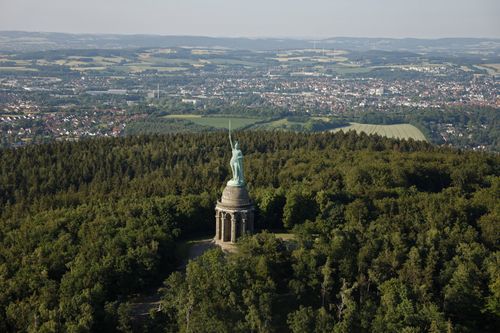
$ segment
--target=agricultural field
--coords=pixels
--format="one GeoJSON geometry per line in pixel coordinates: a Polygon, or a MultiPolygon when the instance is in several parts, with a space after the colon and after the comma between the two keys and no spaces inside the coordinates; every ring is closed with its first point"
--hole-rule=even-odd
{"type": "Polygon", "coordinates": [[[279,62],[305,62],[303,61],[312,62],[322,63],[329,62],[345,62],[349,60],[345,55],[349,52],[342,50],[336,50],[308,49],[304,50],[293,50],[283,53],[277,53],[273,59],[279,62]],[[310,53],[315,53],[314,55],[310,55],[310,53]],[[307,55],[304,53],[309,53],[307,55]]]}
{"type": "Polygon", "coordinates": [[[336,64],[338,65],[332,67],[332,70],[336,73],[341,75],[348,74],[363,74],[371,72],[374,69],[371,67],[365,67],[353,65],[336,64]]]}
{"type": "Polygon", "coordinates": [[[256,123],[263,120],[263,118],[251,118],[232,116],[208,117],[201,116],[197,115],[168,115],[163,118],[177,119],[188,120],[198,125],[216,128],[228,128],[229,120],[231,120],[231,128],[234,129],[242,128],[256,123]]]}
{"type": "Polygon", "coordinates": [[[162,118],[173,119],[181,119],[190,120],[203,117],[201,115],[187,114],[181,114],[177,115],[167,115],[162,118]]]}
{"type": "MultiPolygon", "coordinates": [[[[365,66],[350,60],[350,53],[343,50],[324,50],[320,48],[316,49],[292,50],[285,52],[257,52],[241,55],[238,51],[222,49],[176,47],[174,48],[155,48],[125,51],[109,50],[96,51],[78,50],[65,51],[60,54],[54,51],[40,54],[35,54],[33,59],[22,56],[18,59],[17,55],[0,55],[0,67],[14,67],[29,68],[34,64],[38,66],[62,66],[78,72],[105,72],[116,74],[138,74],[148,72],[154,72],[160,75],[171,76],[207,68],[211,70],[226,70],[233,67],[251,69],[262,69],[270,65],[283,64],[287,71],[304,73],[304,67],[309,67],[315,75],[333,71],[337,75],[359,75],[372,71],[375,67],[365,66]]],[[[488,67],[488,71],[495,71],[494,67],[488,67]]]]}
{"type": "Polygon", "coordinates": [[[224,50],[216,49],[195,49],[191,50],[191,52],[192,55],[222,55],[228,53],[224,50]]]}
{"type": "Polygon", "coordinates": [[[278,130],[300,130],[304,127],[304,122],[292,121],[286,118],[281,118],[281,119],[269,121],[269,122],[262,123],[252,127],[252,129],[278,130]]]}
{"type": "MultiPolygon", "coordinates": [[[[162,117],[165,119],[174,119],[187,121],[197,125],[219,129],[228,129],[229,120],[231,120],[231,129],[239,129],[244,128],[252,130],[265,130],[304,131],[308,132],[312,130],[307,128],[310,122],[316,120],[329,121],[329,117],[313,117],[307,118],[307,121],[296,120],[291,117],[278,119],[254,118],[231,116],[207,116],[188,114],[181,114],[177,115],[173,115],[169,115],[162,117]]],[[[332,130],[333,132],[340,131],[348,131],[352,130],[369,134],[376,134],[387,137],[405,139],[411,138],[415,140],[427,141],[425,137],[421,131],[412,125],[408,124],[388,125],[375,125],[355,123],[350,123],[350,125],[332,130]]]]}
{"type": "Polygon", "coordinates": [[[139,63],[137,64],[132,64],[120,67],[121,69],[125,69],[132,73],[139,73],[143,72],[147,70],[156,70],[159,72],[172,72],[185,71],[189,69],[185,67],[175,67],[159,66],[143,63],[145,64],[141,64],[139,63]]]}
{"type": "Polygon", "coordinates": [[[384,125],[377,125],[354,123],[350,123],[350,125],[345,127],[339,128],[332,130],[334,132],[342,131],[346,132],[352,130],[359,132],[363,132],[367,134],[377,134],[383,136],[392,138],[409,139],[411,138],[415,140],[427,141],[424,135],[419,129],[412,125],[408,124],[384,125]]]}
{"type": "Polygon", "coordinates": [[[30,61],[25,60],[21,60],[11,59],[0,56],[0,65],[4,65],[6,64],[10,66],[13,64],[16,66],[28,66],[30,65],[30,61]]]}
{"type": "Polygon", "coordinates": [[[482,68],[483,68],[487,70],[490,75],[495,75],[500,73],[500,64],[483,64],[477,67],[482,68]]]}
{"type": "Polygon", "coordinates": [[[34,68],[22,67],[1,67],[0,65],[0,72],[16,72],[25,71],[34,72],[38,70],[34,68]]]}

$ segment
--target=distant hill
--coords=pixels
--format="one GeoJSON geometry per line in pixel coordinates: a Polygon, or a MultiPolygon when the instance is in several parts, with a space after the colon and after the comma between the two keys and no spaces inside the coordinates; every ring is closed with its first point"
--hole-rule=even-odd
{"type": "Polygon", "coordinates": [[[500,53],[500,39],[464,38],[425,39],[407,38],[403,39],[383,38],[361,38],[339,37],[317,40],[308,39],[250,38],[218,38],[198,36],[129,35],[103,34],[78,34],[35,32],[9,31],[0,31],[0,51],[33,51],[63,49],[110,49],[160,47],[215,47],[235,49],[260,50],[298,49],[313,47],[331,49],[344,49],[356,51],[378,50],[391,51],[405,51],[427,53],[471,52],[500,53]]]}

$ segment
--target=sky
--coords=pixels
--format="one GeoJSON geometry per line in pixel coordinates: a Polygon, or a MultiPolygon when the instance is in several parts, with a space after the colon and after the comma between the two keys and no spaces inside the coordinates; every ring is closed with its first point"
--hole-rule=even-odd
{"type": "Polygon", "coordinates": [[[0,0],[0,30],[44,31],[48,32],[183,35],[230,37],[302,37],[306,38],[347,37],[439,38],[446,37],[489,37],[500,38],[500,0],[244,0],[45,0],[0,0]]]}

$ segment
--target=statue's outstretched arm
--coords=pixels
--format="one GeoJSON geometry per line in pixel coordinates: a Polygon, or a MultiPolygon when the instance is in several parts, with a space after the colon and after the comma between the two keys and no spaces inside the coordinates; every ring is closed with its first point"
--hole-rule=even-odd
{"type": "Polygon", "coordinates": [[[231,131],[231,122],[229,119],[229,139],[231,147],[231,149],[234,149],[233,142],[232,144],[231,131]]]}

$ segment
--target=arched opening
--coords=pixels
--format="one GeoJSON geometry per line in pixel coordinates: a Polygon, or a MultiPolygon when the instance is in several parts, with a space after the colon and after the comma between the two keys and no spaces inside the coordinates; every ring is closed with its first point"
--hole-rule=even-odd
{"type": "Polygon", "coordinates": [[[227,214],[223,214],[224,218],[223,216],[224,223],[222,240],[225,241],[230,241],[231,239],[231,215],[226,213],[227,214]]]}

